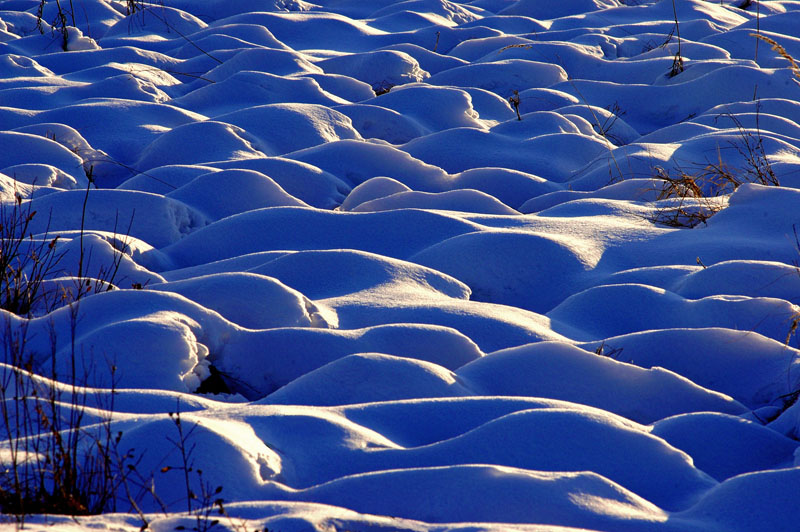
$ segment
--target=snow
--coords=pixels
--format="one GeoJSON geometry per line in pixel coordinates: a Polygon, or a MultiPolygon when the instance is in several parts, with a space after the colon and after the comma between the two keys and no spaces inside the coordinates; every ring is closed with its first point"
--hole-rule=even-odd
{"type": "MultiPolygon", "coordinates": [[[[797,217],[800,194],[800,72],[781,53],[800,58],[798,1],[625,0],[392,0],[242,1],[0,0],[0,266],[0,302],[12,291],[10,272],[43,277],[36,302],[19,316],[0,309],[0,461],[4,470],[20,460],[18,421],[28,415],[27,431],[80,421],[82,434],[113,449],[126,478],[103,513],[89,516],[29,515],[25,530],[206,530],[601,531],[794,531],[800,518],[800,401],[800,286],[797,217]]],[[[0,530],[20,526],[0,496],[0,530]]],[[[86,443],[78,452],[89,457],[99,446],[86,443]]],[[[11,485],[0,472],[0,495],[11,485]]],[[[28,451],[47,448],[33,437],[28,451]]]]}

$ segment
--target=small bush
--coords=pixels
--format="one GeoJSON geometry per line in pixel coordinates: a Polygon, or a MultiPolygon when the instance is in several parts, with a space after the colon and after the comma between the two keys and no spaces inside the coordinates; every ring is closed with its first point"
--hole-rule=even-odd
{"type": "MultiPolygon", "coordinates": [[[[22,526],[27,516],[34,514],[88,515],[116,510],[121,488],[134,478],[136,461],[132,452],[121,453],[119,447],[121,432],[113,432],[112,419],[114,390],[112,386],[109,403],[100,409],[87,407],[88,391],[75,384],[80,378],[74,363],[68,377],[72,384],[60,384],[56,370],[56,338],[52,326],[50,336],[50,368],[37,367],[37,357],[27,349],[27,320],[14,324],[8,315],[4,321],[2,348],[5,362],[0,367],[0,440],[3,452],[0,470],[0,510],[22,526]]],[[[78,308],[71,308],[73,358],[74,362],[74,334],[78,308]]],[[[136,502],[131,500],[131,507],[136,508],[136,502]]]]}
{"type": "MultiPolygon", "coordinates": [[[[115,252],[109,263],[98,268],[94,277],[86,276],[92,253],[84,253],[84,226],[90,188],[93,182],[89,173],[90,180],[84,198],[78,239],[80,250],[76,272],[68,271],[61,266],[65,253],[59,248],[60,236],[52,236],[49,218],[43,233],[35,234],[32,228],[34,219],[41,214],[32,208],[32,202],[26,202],[17,191],[12,202],[0,201],[0,309],[22,316],[46,314],[58,308],[77,301],[89,295],[115,289],[116,278],[129,244],[128,237],[133,220],[129,224],[126,233],[115,238],[115,252]],[[72,279],[72,283],[53,282],[57,280],[72,279]]],[[[117,235],[115,222],[114,234],[117,235]]]]}
{"type": "Polygon", "coordinates": [[[37,215],[37,211],[32,210],[31,203],[24,205],[22,196],[16,192],[14,202],[10,205],[0,202],[0,308],[18,315],[28,315],[36,308],[43,308],[48,311],[60,305],[60,297],[44,290],[44,281],[57,272],[59,263],[64,256],[57,248],[58,236],[50,238],[48,228],[42,236],[35,237],[30,230],[31,223],[37,215]]]}
{"type": "Polygon", "coordinates": [[[189,443],[190,437],[199,424],[197,422],[186,428],[181,416],[180,409],[180,402],[177,402],[176,411],[167,413],[176,427],[177,439],[168,438],[178,452],[180,463],[172,466],[168,465],[161,469],[162,474],[173,470],[180,471],[183,477],[186,497],[187,515],[194,516],[195,520],[194,532],[207,532],[217,526],[220,522],[218,516],[226,516],[224,501],[220,495],[223,490],[222,486],[213,487],[203,476],[203,471],[195,466],[194,457],[195,445],[189,443]],[[196,482],[191,481],[194,476],[196,482]]]}
{"type": "MultiPolygon", "coordinates": [[[[84,278],[84,267],[90,261],[83,253],[83,227],[80,233],[81,252],[74,287],[56,290],[48,289],[48,281],[64,273],[60,263],[65,255],[58,247],[59,236],[50,236],[49,223],[43,234],[33,235],[32,224],[37,215],[30,202],[25,203],[20,193],[16,193],[12,202],[0,202],[0,304],[2,360],[0,364],[0,511],[14,518],[19,526],[23,526],[27,515],[44,513],[75,515],[94,514],[115,510],[123,487],[132,509],[139,511],[128,485],[137,478],[133,453],[119,450],[120,434],[112,431],[113,387],[109,396],[111,403],[100,409],[87,407],[88,392],[77,384],[88,377],[79,374],[76,365],[75,340],[80,298],[89,294],[110,289],[127,245],[125,241],[110,265],[100,270],[102,279],[84,278]],[[54,325],[50,329],[50,367],[38,366],[48,353],[33,353],[28,348],[28,318],[35,312],[47,313],[63,305],[69,305],[71,348],[67,350],[69,375],[58,375],[56,356],[58,352],[54,325]]],[[[81,225],[84,219],[89,191],[87,186],[81,225]]],[[[114,367],[110,369],[113,384],[114,367]]]]}

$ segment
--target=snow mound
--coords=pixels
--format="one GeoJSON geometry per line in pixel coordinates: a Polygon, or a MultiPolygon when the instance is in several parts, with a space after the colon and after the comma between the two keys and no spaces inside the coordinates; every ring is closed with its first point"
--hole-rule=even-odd
{"type": "Polygon", "coordinates": [[[544,342],[494,352],[459,369],[457,373],[474,389],[484,395],[503,395],[549,397],[594,406],[642,423],[649,423],[686,411],[716,411],[733,414],[740,414],[746,411],[745,407],[728,397],[700,387],[688,380],[662,368],[643,370],[639,367],[618,362],[610,358],[592,354],[564,343],[544,342]]]}

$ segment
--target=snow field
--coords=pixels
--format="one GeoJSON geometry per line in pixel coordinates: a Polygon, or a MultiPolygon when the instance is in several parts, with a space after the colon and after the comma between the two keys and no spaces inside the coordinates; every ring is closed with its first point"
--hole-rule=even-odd
{"type": "MultiPolygon", "coordinates": [[[[81,0],[61,28],[56,2],[32,0],[0,0],[0,200],[5,218],[18,206],[35,212],[24,238],[53,245],[61,259],[41,285],[49,295],[107,275],[114,263],[113,290],[89,294],[71,306],[36,306],[24,317],[3,310],[3,402],[10,406],[32,386],[60,393],[54,416],[83,411],[86,432],[119,431],[119,449],[135,449],[136,469],[160,496],[135,495],[152,530],[210,526],[200,502],[187,501],[188,492],[220,487],[227,515],[214,527],[280,530],[789,531],[798,528],[800,351],[794,331],[800,316],[800,248],[795,227],[800,200],[800,78],[786,59],[752,34],[760,32],[800,59],[797,1],[771,0],[750,3],[697,0],[573,0],[557,3],[522,0],[240,1],[140,3],[135,14],[119,0],[81,0]],[[14,379],[13,339],[22,336],[36,373],[14,379]],[[179,466],[182,441],[202,476],[185,475],[179,466]],[[695,177],[668,191],[668,178],[695,177]],[[742,183],[712,181],[726,172],[742,183]]],[[[89,517],[32,516],[26,529],[142,528],[126,494],[117,492],[118,511],[89,517]]],[[[5,423],[0,458],[8,467],[14,440],[5,423]]]]}

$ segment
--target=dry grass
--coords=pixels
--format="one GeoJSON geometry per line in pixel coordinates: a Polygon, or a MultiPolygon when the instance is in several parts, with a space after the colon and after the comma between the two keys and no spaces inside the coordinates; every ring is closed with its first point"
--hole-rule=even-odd
{"type": "Polygon", "coordinates": [[[672,66],[668,77],[672,78],[684,71],[684,64],[681,47],[682,42],[681,41],[680,30],[675,0],[672,0],[672,4],[675,23],[675,31],[677,35],[677,52],[674,57],[672,66]]]}
{"type": "Polygon", "coordinates": [[[800,66],[790,54],[779,43],[772,39],[759,33],[751,33],[750,36],[752,36],[771,45],[772,50],[774,51],[783,58],[788,61],[789,67],[796,79],[800,82],[800,66]]]}
{"type": "Polygon", "coordinates": [[[693,175],[683,170],[677,169],[674,176],[661,167],[655,167],[655,177],[661,188],[656,190],[656,199],[662,207],[656,210],[652,216],[651,221],[660,225],[677,228],[692,228],[706,221],[723,208],[725,204],[717,195],[708,195],[704,190],[710,179],[714,181],[714,188],[721,190],[719,176],[707,168],[693,175]]]}
{"type": "MultiPolygon", "coordinates": [[[[653,222],[673,227],[694,227],[708,219],[725,206],[720,200],[721,196],[728,194],[744,183],[754,183],[769,186],[780,186],[780,182],[772,167],[764,147],[764,143],[758,123],[758,114],[756,114],[756,129],[745,128],[735,116],[728,115],[738,129],[739,141],[731,144],[744,161],[740,168],[732,168],[725,164],[719,154],[717,162],[710,162],[703,166],[689,171],[677,168],[674,176],[659,166],[655,170],[655,178],[662,184],[658,192],[657,200],[671,200],[671,204],[656,212],[652,219],[653,222]]],[[[750,35],[769,44],[776,53],[788,62],[788,67],[800,85],[800,65],[776,40],[758,33],[751,33],[750,35]]],[[[673,66],[672,75],[677,75],[676,68],[682,69],[682,60],[680,60],[680,36],[679,41],[679,51],[673,66]]],[[[793,325],[790,335],[794,333],[800,322],[800,317],[793,325]]],[[[745,2],[739,8],[747,7],[745,2]]]]}
{"type": "Polygon", "coordinates": [[[654,214],[650,221],[671,227],[691,228],[703,223],[726,206],[726,197],[744,183],[753,183],[768,186],[780,186],[780,182],[771,165],[764,146],[764,140],[758,127],[758,115],[756,115],[756,130],[745,128],[735,116],[727,115],[737,128],[739,140],[731,143],[731,147],[741,156],[742,163],[741,167],[733,167],[724,163],[720,149],[716,162],[708,162],[704,165],[688,169],[676,168],[673,174],[661,167],[654,167],[654,177],[661,187],[657,189],[656,201],[664,201],[665,206],[654,214]]]}

